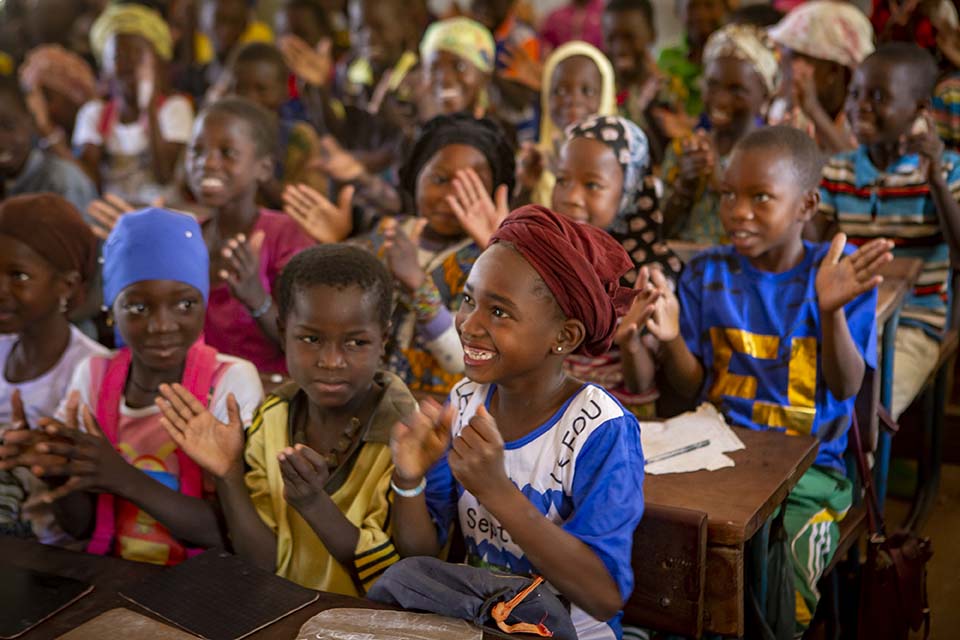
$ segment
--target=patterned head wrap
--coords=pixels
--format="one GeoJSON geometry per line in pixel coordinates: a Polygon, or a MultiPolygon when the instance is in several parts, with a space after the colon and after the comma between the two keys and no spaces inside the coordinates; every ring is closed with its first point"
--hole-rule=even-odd
{"type": "Polygon", "coordinates": [[[67,96],[77,105],[81,105],[97,96],[96,80],[92,69],[88,63],[79,56],[58,45],[42,45],[29,51],[19,70],[20,83],[27,90],[42,87],[54,90],[67,96]]]}
{"type": "Polygon", "coordinates": [[[425,62],[442,50],[460,57],[471,63],[484,73],[490,73],[494,70],[496,48],[494,38],[488,29],[476,21],[463,17],[454,17],[433,23],[427,28],[420,45],[420,56],[425,62]]]}
{"type": "Polygon", "coordinates": [[[171,60],[173,51],[172,37],[168,25],[159,13],[142,5],[132,4],[110,5],[92,25],[90,32],[91,47],[98,62],[102,61],[104,49],[111,36],[118,35],[134,35],[142,37],[151,44],[160,58],[165,61],[171,60]]]}
{"type": "Polygon", "coordinates": [[[510,212],[491,239],[491,245],[502,241],[511,244],[541,276],[567,318],[576,319],[584,324],[586,335],[577,352],[590,356],[604,355],[611,347],[618,318],[626,313],[637,292],[620,284],[620,277],[632,267],[630,258],[619,244],[603,230],[588,224],[575,222],[544,207],[529,205],[510,212]]]}
{"type": "Polygon", "coordinates": [[[814,0],[800,5],[794,9],[769,30],[770,36],[779,44],[804,55],[834,62],[852,69],[859,65],[865,57],[874,51],[874,31],[869,19],[853,4],[828,0],[814,0]]]}
{"type": "Polygon", "coordinates": [[[778,90],[781,77],[779,58],[776,51],[775,44],[766,31],[754,25],[744,24],[729,24],[715,32],[710,36],[705,46],[703,56],[704,67],[722,56],[745,61],[750,64],[762,80],[769,96],[773,96],[778,90]]]}
{"type": "MultiPolygon", "coordinates": [[[[607,231],[629,254],[636,268],[652,262],[659,263],[666,275],[673,279],[677,278],[682,267],[679,259],[661,239],[662,214],[659,210],[659,199],[654,179],[648,175],[650,160],[648,141],[642,129],[632,121],[618,116],[597,116],[571,126],[567,130],[567,140],[580,137],[598,140],[606,145],[614,152],[623,172],[623,190],[618,212],[607,231]]],[[[625,283],[633,284],[637,274],[635,269],[625,275],[625,283]]]]}

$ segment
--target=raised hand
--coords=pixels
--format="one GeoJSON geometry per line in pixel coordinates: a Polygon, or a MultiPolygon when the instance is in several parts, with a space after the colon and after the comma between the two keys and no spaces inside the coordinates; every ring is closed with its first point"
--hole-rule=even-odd
{"type": "Polygon", "coordinates": [[[308,169],[320,171],[339,182],[350,182],[360,177],[365,171],[364,165],[351,154],[340,146],[333,136],[329,135],[320,136],[318,154],[308,162],[308,169]]]}
{"type": "Polygon", "coordinates": [[[509,214],[508,189],[506,185],[500,185],[495,192],[496,203],[490,196],[477,172],[471,168],[457,171],[453,181],[453,186],[456,195],[446,195],[447,201],[464,229],[481,249],[487,248],[491,237],[505,217],[509,214]]]}
{"type": "Polygon", "coordinates": [[[394,217],[384,221],[383,231],[385,238],[383,250],[389,269],[397,281],[409,291],[416,291],[427,277],[425,272],[419,261],[417,246],[419,235],[422,231],[426,223],[425,219],[419,219],[410,237],[402,231],[394,217]]]}
{"type": "Polygon", "coordinates": [[[294,35],[285,35],[278,40],[278,46],[288,67],[299,79],[308,84],[316,86],[324,86],[329,82],[333,65],[332,48],[332,41],[327,38],[321,39],[317,44],[315,49],[310,47],[304,40],[294,35]]]}
{"type": "Polygon", "coordinates": [[[654,304],[654,310],[652,315],[645,324],[649,332],[662,343],[670,342],[678,337],[680,333],[679,324],[679,301],[670,284],[661,270],[656,269],[651,272],[650,278],[653,285],[658,292],[658,297],[654,304]]]}
{"type": "Polygon", "coordinates": [[[504,463],[504,443],[496,423],[485,407],[481,406],[453,442],[448,459],[451,471],[459,483],[482,502],[502,491],[510,489],[513,485],[506,474],[504,463]]]}
{"type": "Polygon", "coordinates": [[[233,296],[242,302],[248,309],[253,310],[261,308],[265,302],[268,295],[260,279],[260,252],[264,238],[264,232],[258,230],[253,233],[249,239],[242,233],[227,241],[221,251],[223,266],[219,271],[219,277],[227,283],[233,296]]]}
{"type": "Polygon", "coordinates": [[[529,190],[533,190],[539,181],[544,171],[544,160],[542,154],[533,142],[527,141],[522,144],[517,157],[516,170],[516,176],[517,184],[524,189],[529,190]]]}
{"type": "Polygon", "coordinates": [[[345,186],[339,192],[336,205],[316,190],[304,184],[288,185],[283,192],[283,211],[298,223],[304,231],[319,243],[335,243],[346,239],[352,230],[352,200],[355,190],[352,185],[345,186]]]}
{"type": "Polygon", "coordinates": [[[284,499],[299,512],[308,509],[319,496],[325,493],[325,484],[329,476],[329,471],[326,461],[321,455],[311,448],[301,444],[297,444],[293,447],[288,447],[278,454],[279,465],[284,485],[284,499]]]}
{"type": "Polygon", "coordinates": [[[541,91],[543,71],[543,63],[532,58],[526,50],[514,44],[508,43],[498,57],[498,62],[502,63],[507,70],[504,74],[505,78],[524,85],[537,92],[541,91]]]}
{"type": "Polygon", "coordinates": [[[650,280],[650,267],[644,266],[639,271],[637,279],[634,285],[634,289],[639,292],[627,313],[622,319],[613,338],[621,350],[637,354],[643,347],[641,340],[641,330],[653,316],[656,310],[656,304],[661,295],[660,291],[650,280]]]}
{"type": "Polygon", "coordinates": [[[714,167],[714,157],[712,145],[705,132],[697,131],[694,135],[683,140],[681,153],[678,159],[678,184],[675,186],[690,193],[698,188],[702,180],[712,174],[714,167]]]}
{"type": "Polygon", "coordinates": [[[902,137],[900,146],[902,154],[917,153],[920,158],[920,166],[929,182],[939,178],[942,171],[941,160],[945,147],[943,141],[938,134],[936,126],[929,113],[923,111],[914,122],[909,134],[902,137]]]}
{"type": "Polygon", "coordinates": [[[815,287],[821,314],[831,313],[841,308],[860,295],[879,285],[884,278],[877,271],[893,259],[892,252],[893,242],[886,239],[874,239],[861,247],[851,255],[844,257],[843,252],[847,239],[845,234],[839,232],[833,239],[831,245],[818,270],[815,282],[815,287]]]}
{"type": "Polygon", "coordinates": [[[90,226],[94,234],[102,240],[106,239],[122,215],[135,211],[135,207],[118,196],[108,193],[101,199],[94,200],[88,205],[87,214],[96,222],[90,226]]]}
{"type": "Polygon", "coordinates": [[[170,385],[162,384],[159,389],[162,395],[155,400],[162,414],[161,424],[180,449],[202,468],[215,477],[224,478],[232,473],[243,472],[244,431],[239,406],[234,395],[230,393],[227,398],[228,424],[222,423],[194,397],[191,392],[179,384],[170,385]]]}
{"type": "Polygon", "coordinates": [[[402,422],[395,423],[391,433],[390,444],[396,477],[412,484],[420,481],[431,467],[444,455],[450,445],[451,429],[455,411],[453,406],[442,407],[434,400],[428,398],[420,401],[418,410],[402,422]]]}

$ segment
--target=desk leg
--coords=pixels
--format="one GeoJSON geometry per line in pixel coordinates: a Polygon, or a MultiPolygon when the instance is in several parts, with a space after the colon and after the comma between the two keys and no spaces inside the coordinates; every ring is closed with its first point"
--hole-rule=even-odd
{"type": "MultiPolygon", "coordinates": [[[[891,410],[894,372],[894,360],[896,331],[899,321],[900,311],[896,310],[884,324],[882,341],[880,371],[881,380],[880,393],[880,402],[887,410],[891,410]]],[[[891,434],[884,429],[881,424],[878,435],[878,442],[874,472],[874,481],[881,514],[884,509],[891,451],[891,434]]]]}
{"type": "Polygon", "coordinates": [[[947,389],[948,365],[944,365],[935,377],[932,389],[928,389],[923,392],[923,439],[917,465],[917,488],[909,514],[903,527],[916,532],[922,527],[934,506],[939,489],[942,459],[942,431],[947,389]]]}

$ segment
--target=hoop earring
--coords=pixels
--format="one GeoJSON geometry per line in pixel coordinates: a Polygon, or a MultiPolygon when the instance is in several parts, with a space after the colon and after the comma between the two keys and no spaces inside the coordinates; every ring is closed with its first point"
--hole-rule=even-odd
{"type": "Polygon", "coordinates": [[[69,301],[65,296],[60,298],[59,303],[59,313],[63,314],[67,313],[69,309],[69,301]]]}

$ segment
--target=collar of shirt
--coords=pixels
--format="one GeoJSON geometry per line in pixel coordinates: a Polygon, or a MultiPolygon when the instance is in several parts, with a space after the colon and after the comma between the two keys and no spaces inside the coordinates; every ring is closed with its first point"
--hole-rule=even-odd
{"type": "Polygon", "coordinates": [[[885,176],[891,174],[908,175],[915,172],[919,169],[919,156],[915,154],[904,155],[895,160],[884,172],[877,169],[869,157],[868,147],[860,144],[854,156],[855,184],[858,189],[875,184],[885,176]]]}
{"type": "Polygon", "coordinates": [[[44,152],[35,147],[30,152],[20,174],[12,178],[7,179],[5,183],[6,189],[6,193],[12,193],[17,192],[23,181],[29,179],[30,176],[42,167],[44,160],[44,152]]]}

